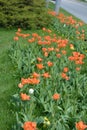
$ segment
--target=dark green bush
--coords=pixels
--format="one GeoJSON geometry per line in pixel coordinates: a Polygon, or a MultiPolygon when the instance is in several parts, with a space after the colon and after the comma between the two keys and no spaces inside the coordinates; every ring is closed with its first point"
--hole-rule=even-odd
{"type": "Polygon", "coordinates": [[[10,1],[6,0],[0,0],[0,27],[19,27],[31,29],[32,28],[37,29],[35,28],[40,28],[45,26],[49,26],[48,25],[50,21],[50,17],[47,12],[47,10],[45,6],[45,0],[8,0],[10,1]]]}

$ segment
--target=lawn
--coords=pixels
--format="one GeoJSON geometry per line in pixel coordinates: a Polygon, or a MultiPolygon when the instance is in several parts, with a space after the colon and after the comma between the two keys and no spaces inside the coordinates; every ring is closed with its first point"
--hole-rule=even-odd
{"type": "Polygon", "coordinates": [[[5,130],[3,129],[9,130],[11,129],[11,125],[12,125],[15,119],[14,118],[11,111],[9,103],[10,103],[10,101],[12,94],[14,94],[16,91],[17,80],[13,77],[14,71],[14,69],[8,55],[8,51],[10,46],[10,42],[12,39],[14,35],[15,30],[12,30],[0,29],[0,94],[1,92],[0,97],[0,130],[5,130]]]}
{"type": "MultiPolygon", "coordinates": [[[[25,73],[23,72],[21,75],[19,72],[20,70],[18,72],[20,78],[14,77],[16,69],[15,65],[13,65],[10,58],[9,57],[9,50],[13,41],[13,39],[17,30],[13,29],[13,30],[0,29],[0,75],[1,73],[0,80],[0,93],[1,91],[0,98],[0,102],[1,100],[0,107],[0,130],[11,130],[12,125],[14,124],[16,119],[15,115],[12,110],[11,103],[10,105],[11,96],[20,91],[19,90],[17,87],[18,83],[22,81],[20,81],[21,76],[25,73]]],[[[72,88],[70,88],[70,91],[74,92],[73,93],[72,97],[70,94],[68,90],[69,84],[66,84],[66,82],[63,82],[67,85],[67,89],[62,90],[63,88],[59,89],[59,93],[60,91],[61,93],[62,97],[64,93],[65,95],[64,99],[65,101],[66,102],[62,105],[65,105],[67,104],[67,101],[65,100],[65,96],[67,98],[69,99],[69,95],[73,104],[74,103],[74,104],[76,108],[77,99],[78,101],[79,99],[78,104],[82,105],[85,107],[83,108],[79,108],[81,111],[82,112],[80,113],[84,115],[83,116],[81,115],[82,119],[86,122],[87,120],[87,116],[85,115],[86,109],[84,103],[86,103],[86,101],[83,97],[83,95],[84,95],[80,89],[81,89],[82,86],[86,89],[83,90],[83,92],[87,90],[87,89],[85,86],[87,85],[86,83],[80,84],[82,85],[79,89],[79,90],[76,88],[78,87],[74,86],[77,91],[78,90],[79,93],[79,96],[76,96],[76,101],[74,102],[73,101],[73,95],[76,94],[77,92],[72,88]],[[66,95],[66,91],[68,92],[68,96],[66,95]],[[84,102],[81,103],[81,102],[83,98],[84,102]],[[82,111],[83,109],[84,111],[83,113],[82,111]],[[84,120],[83,118],[84,116],[84,120]]],[[[69,118],[70,117],[67,117],[66,116],[68,112],[68,115],[69,116],[71,114],[72,118],[72,113],[70,110],[64,112],[66,112],[66,113],[62,113],[62,110],[60,110],[62,108],[61,102],[62,102],[62,98],[59,104],[61,105],[61,106],[59,109],[58,107],[60,113],[65,114],[63,118],[63,116],[60,118],[66,123],[69,118]]],[[[78,51],[80,51],[86,55],[86,51],[87,47],[85,46],[84,48],[85,41],[80,40],[83,42],[82,46],[77,48],[78,51]]],[[[80,72],[84,75],[84,80],[81,81],[87,82],[86,81],[86,75],[87,69],[86,65],[84,65],[84,69],[80,72]]],[[[67,16],[71,15],[70,14],[61,9],[60,12],[64,13],[67,16]]],[[[58,34],[59,34],[58,30],[54,29],[54,27],[51,27],[52,31],[58,34]]],[[[34,31],[34,33],[37,33],[43,35],[43,33],[40,29],[40,31],[34,31]]],[[[35,62],[35,58],[33,54],[32,55],[33,58],[32,63],[35,62]]],[[[73,119],[69,121],[72,123],[75,121],[76,121],[73,117],[73,119]]],[[[28,31],[24,31],[26,34],[27,32],[32,34],[32,32],[28,31]]],[[[51,118],[53,117],[49,117],[50,113],[49,112],[48,116],[51,121],[52,121],[51,118]]],[[[77,122],[78,120],[79,122],[80,117],[77,117],[77,122]]],[[[43,54],[38,51],[38,54],[42,55],[43,54]]],[[[21,47],[21,42],[23,42],[23,40],[19,42],[21,47]]],[[[65,35],[62,37],[65,38],[66,33],[65,31],[65,35]]],[[[49,120],[47,119],[46,120],[49,124],[49,120]]],[[[50,83],[51,86],[51,82],[50,81],[46,84],[50,83]]],[[[70,109],[73,109],[73,107],[72,105],[70,109]]],[[[61,122],[59,123],[60,127],[61,127],[61,122]]],[[[67,125],[66,127],[65,125],[64,127],[68,129],[67,125]]],[[[84,28],[87,27],[87,25],[86,24],[84,28]]],[[[76,48],[79,45],[75,45],[76,48]]],[[[68,103],[70,104],[70,102],[68,99],[68,103]]],[[[40,117],[42,121],[43,121],[42,117],[40,117]]],[[[72,128],[75,126],[69,126],[72,128]]],[[[25,114],[27,111],[28,110],[25,110],[25,114]]],[[[77,44],[78,44],[81,42],[79,41],[77,44]]],[[[40,95],[40,99],[41,97],[43,95],[40,95]]],[[[72,41],[73,41],[73,37],[71,40],[72,41]]],[[[75,85],[74,80],[73,83],[75,85]]],[[[56,85],[55,83],[55,85],[53,84],[55,87],[56,85]]],[[[87,96],[85,93],[85,97],[87,96]]],[[[77,111],[73,111],[73,110],[71,111],[75,112],[77,111]]],[[[43,88],[42,90],[39,91],[43,91],[43,88]]],[[[63,35],[61,34],[60,34],[61,36],[63,35]]],[[[35,49],[38,50],[38,48],[35,49]]],[[[27,77],[26,74],[25,77],[27,77]]],[[[35,105],[33,104],[32,104],[33,106],[35,105]]],[[[24,44],[26,41],[25,39],[25,41],[24,44]]],[[[32,50],[32,45],[31,48],[32,50]]],[[[35,50],[34,51],[36,54],[35,50]]],[[[72,82],[71,85],[72,87],[72,82]]],[[[68,107],[67,105],[66,108],[68,107]]],[[[22,109],[21,111],[23,112],[22,109]]],[[[36,112],[35,114],[37,115],[36,112]]],[[[32,115],[31,117],[33,118],[32,115]]],[[[53,5],[50,7],[52,7],[53,5]]],[[[75,40],[74,41],[75,42],[76,42],[75,40]]],[[[73,43],[75,44],[77,43],[73,43]]],[[[18,68],[20,69],[20,67],[18,68]]],[[[33,67],[32,69],[34,69],[33,67]]],[[[62,85],[64,85],[63,83],[62,85]]],[[[77,86],[79,86],[78,84],[77,86]]],[[[23,91],[25,91],[24,89],[23,91]]],[[[37,122],[39,122],[38,120],[37,122]]],[[[45,125],[47,125],[46,123],[45,125]]],[[[17,49],[18,51],[18,48],[17,49]]],[[[51,60],[51,57],[50,58],[51,60]]],[[[62,61],[61,62],[62,64],[62,61]]],[[[61,65],[60,66],[61,68],[61,65]]],[[[30,70],[29,71],[30,73],[30,70]]],[[[60,84],[61,86],[61,83],[60,84]]],[[[42,101],[43,103],[43,100],[42,101]]]]}

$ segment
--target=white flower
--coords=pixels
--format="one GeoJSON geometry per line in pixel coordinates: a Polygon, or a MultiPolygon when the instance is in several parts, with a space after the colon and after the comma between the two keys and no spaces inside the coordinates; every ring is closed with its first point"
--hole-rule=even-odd
{"type": "Polygon", "coordinates": [[[29,91],[30,94],[33,94],[34,93],[34,89],[30,88],[29,91]]]}
{"type": "Polygon", "coordinates": [[[64,24],[63,27],[66,27],[66,24],[64,24]]]}

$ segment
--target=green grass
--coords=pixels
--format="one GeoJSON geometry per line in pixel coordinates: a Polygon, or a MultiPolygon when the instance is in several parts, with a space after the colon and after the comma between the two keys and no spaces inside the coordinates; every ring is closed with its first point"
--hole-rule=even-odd
{"type": "Polygon", "coordinates": [[[14,30],[11,31],[3,29],[0,29],[0,130],[11,130],[11,126],[15,118],[13,116],[11,112],[9,102],[10,102],[10,98],[15,92],[17,88],[17,82],[15,78],[13,77],[14,71],[14,69],[12,65],[8,55],[8,51],[10,46],[10,42],[12,39],[14,35],[14,30]]]}
{"type": "Polygon", "coordinates": [[[87,3],[87,1],[85,0],[78,0],[78,1],[87,3]]]}

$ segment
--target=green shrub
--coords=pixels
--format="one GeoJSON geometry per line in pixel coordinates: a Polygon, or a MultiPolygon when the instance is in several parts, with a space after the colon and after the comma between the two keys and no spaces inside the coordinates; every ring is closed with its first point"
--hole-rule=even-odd
{"type": "Polygon", "coordinates": [[[3,27],[19,27],[31,29],[32,28],[37,29],[35,28],[40,28],[46,26],[48,26],[50,19],[50,17],[47,12],[45,5],[45,1],[43,0],[38,1],[36,0],[11,0],[13,1],[9,0],[10,1],[6,0],[0,0],[0,26],[3,27]]]}

